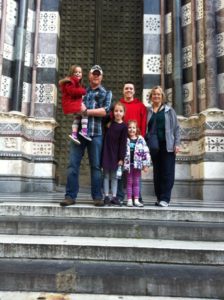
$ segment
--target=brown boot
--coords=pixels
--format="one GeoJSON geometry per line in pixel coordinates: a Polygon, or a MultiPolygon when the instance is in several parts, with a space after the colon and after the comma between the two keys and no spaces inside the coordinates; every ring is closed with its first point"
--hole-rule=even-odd
{"type": "Polygon", "coordinates": [[[60,206],[64,206],[62,207],[67,206],[73,205],[77,202],[73,199],[69,198],[65,198],[61,203],[60,201],[60,206]]]}

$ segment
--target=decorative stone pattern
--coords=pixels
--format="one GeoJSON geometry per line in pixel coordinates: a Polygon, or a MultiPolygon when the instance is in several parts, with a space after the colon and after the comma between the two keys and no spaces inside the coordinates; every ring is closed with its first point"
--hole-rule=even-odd
{"type": "Polygon", "coordinates": [[[161,72],[161,56],[159,55],[144,55],[144,74],[160,74],[161,72]]]}
{"type": "Polygon", "coordinates": [[[36,84],[36,97],[35,102],[38,103],[55,103],[57,95],[57,88],[55,85],[51,84],[36,84]]]}
{"type": "Polygon", "coordinates": [[[160,34],[160,15],[144,15],[144,33],[147,34],[160,34]]]}
{"type": "Polygon", "coordinates": [[[0,96],[2,96],[7,98],[11,98],[12,86],[12,79],[9,77],[2,75],[1,79],[1,83],[0,96]]]}
{"type": "Polygon", "coordinates": [[[181,17],[182,22],[182,26],[185,26],[191,24],[191,3],[187,3],[187,4],[182,6],[182,19],[181,17]]]}
{"type": "Polygon", "coordinates": [[[59,13],[57,12],[52,12],[42,11],[40,14],[40,25],[39,32],[42,33],[54,33],[59,34],[60,30],[59,13]]]}

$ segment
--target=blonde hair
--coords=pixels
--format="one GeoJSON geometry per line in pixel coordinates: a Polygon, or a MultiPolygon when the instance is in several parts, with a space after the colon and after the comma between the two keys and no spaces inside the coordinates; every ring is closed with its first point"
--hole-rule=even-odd
{"type": "Polygon", "coordinates": [[[149,95],[149,99],[151,102],[152,98],[152,95],[155,91],[156,90],[158,89],[160,92],[162,96],[162,103],[166,102],[165,101],[165,94],[161,86],[157,85],[159,86],[154,86],[151,90],[149,95]]]}

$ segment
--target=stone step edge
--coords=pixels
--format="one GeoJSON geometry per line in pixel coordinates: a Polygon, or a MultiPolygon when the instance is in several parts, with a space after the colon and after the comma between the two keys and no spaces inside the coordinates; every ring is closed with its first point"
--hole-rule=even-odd
{"type": "MultiPolygon", "coordinates": [[[[41,298],[44,300],[58,300],[56,299],[64,300],[68,300],[66,299],[73,300],[203,300],[204,298],[175,297],[147,296],[133,296],[117,295],[95,294],[72,294],[68,293],[64,294],[55,293],[33,292],[1,292],[0,290],[0,299],[3,300],[32,300],[36,299],[41,298]]],[[[215,299],[213,300],[217,300],[219,299],[215,299]]]]}
{"type": "Polygon", "coordinates": [[[0,235],[0,258],[40,258],[45,259],[49,258],[60,259],[82,259],[107,261],[146,262],[169,263],[224,265],[224,242],[209,242],[164,240],[146,239],[131,239],[107,238],[59,236],[55,237],[49,236],[0,235]]]}
{"type": "Polygon", "coordinates": [[[38,205],[40,204],[32,205],[24,204],[0,204],[0,216],[14,216],[18,215],[25,216],[42,216],[72,218],[80,217],[81,218],[101,218],[108,219],[106,218],[127,219],[139,219],[184,221],[201,222],[224,222],[224,209],[180,208],[170,208],[172,207],[164,208],[149,207],[139,208],[115,207],[102,207],[100,208],[86,205],[72,206],[64,208],[57,205],[38,205]]]}

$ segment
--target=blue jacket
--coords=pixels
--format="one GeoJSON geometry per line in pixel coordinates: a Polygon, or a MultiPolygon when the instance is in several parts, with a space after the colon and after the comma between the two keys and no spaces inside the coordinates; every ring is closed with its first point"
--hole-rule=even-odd
{"type": "MultiPolygon", "coordinates": [[[[180,129],[177,118],[176,114],[173,108],[165,104],[164,103],[165,111],[165,134],[167,151],[170,152],[174,152],[174,147],[180,145],[180,129]]],[[[148,123],[153,113],[153,111],[152,107],[149,107],[148,110],[147,121],[147,125],[149,124],[148,123]]],[[[148,125],[147,127],[147,131],[148,129],[148,125]]]]}

